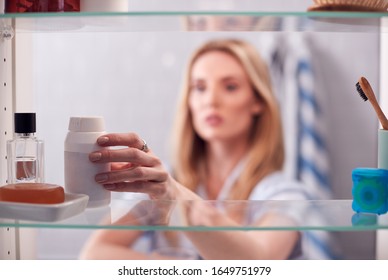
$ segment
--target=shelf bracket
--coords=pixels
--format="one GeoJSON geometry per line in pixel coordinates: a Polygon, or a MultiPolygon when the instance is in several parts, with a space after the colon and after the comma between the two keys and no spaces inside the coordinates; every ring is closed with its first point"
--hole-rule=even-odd
{"type": "MultiPolygon", "coordinates": [[[[12,52],[13,44],[14,30],[11,24],[11,20],[1,20],[0,23],[0,186],[7,184],[7,166],[6,141],[12,137],[13,95],[13,79],[12,75],[13,63],[13,57],[12,52]]],[[[19,254],[18,243],[18,230],[13,227],[0,227],[0,259],[17,259],[19,254]]]]}

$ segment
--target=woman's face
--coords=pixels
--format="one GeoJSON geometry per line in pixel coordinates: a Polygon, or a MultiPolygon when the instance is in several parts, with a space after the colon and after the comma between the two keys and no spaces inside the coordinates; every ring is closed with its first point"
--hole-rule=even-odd
{"type": "Polygon", "coordinates": [[[247,140],[253,121],[253,116],[260,114],[263,108],[262,104],[254,95],[253,90],[248,78],[247,74],[241,65],[233,56],[221,51],[211,51],[200,56],[194,63],[192,68],[190,84],[189,105],[193,120],[193,126],[198,135],[205,141],[227,141],[236,140],[241,141],[243,136],[247,140]]]}

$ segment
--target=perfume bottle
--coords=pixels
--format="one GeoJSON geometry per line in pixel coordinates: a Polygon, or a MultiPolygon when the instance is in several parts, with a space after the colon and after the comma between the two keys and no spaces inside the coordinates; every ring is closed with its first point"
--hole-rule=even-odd
{"type": "Polygon", "coordinates": [[[7,141],[8,184],[21,183],[44,183],[44,142],[36,137],[36,113],[15,113],[14,118],[14,122],[15,132],[12,140],[7,141]]]}

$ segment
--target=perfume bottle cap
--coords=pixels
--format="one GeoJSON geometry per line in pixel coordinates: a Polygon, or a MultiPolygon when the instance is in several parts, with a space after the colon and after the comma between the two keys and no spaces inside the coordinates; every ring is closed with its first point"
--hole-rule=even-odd
{"type": "Polygon", "coordinates": [[[72,117],[70,118],[69,127],[69,131],[74,132],[101,132],[105,130],[105,127],[104,118],[99,116],[95,117],[91,117],[72,117]]]}
{"type": "Polygon", "coordinates": [[[15,133],[35,133],[36,131],[36,113],[15,113],[14,117],[15,129],[15,133]]]}

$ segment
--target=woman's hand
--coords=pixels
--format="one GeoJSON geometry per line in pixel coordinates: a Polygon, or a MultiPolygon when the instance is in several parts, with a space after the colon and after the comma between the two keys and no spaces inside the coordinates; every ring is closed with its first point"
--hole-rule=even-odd
{"type": "Polygon", "coordinates": [[[135,133],[127,133],[123,134],[115,133],[100,136],[97,140],[98,145],[104,148],[109,147],[122,147],[118,149],[103,149],[90,153],[89,158],[94,164],[111,162],[111,171],[103,173],[96,174],[95,180],[100,183],[108,190],[120,192],[136,192],[145,193],[149,195],[151,199],[159,199],[172,200],[176,199],[177,193],[177,183],[164,168],[159,158],[154,155],[150,150],[144,149],[145,142],[135,133]]]}

